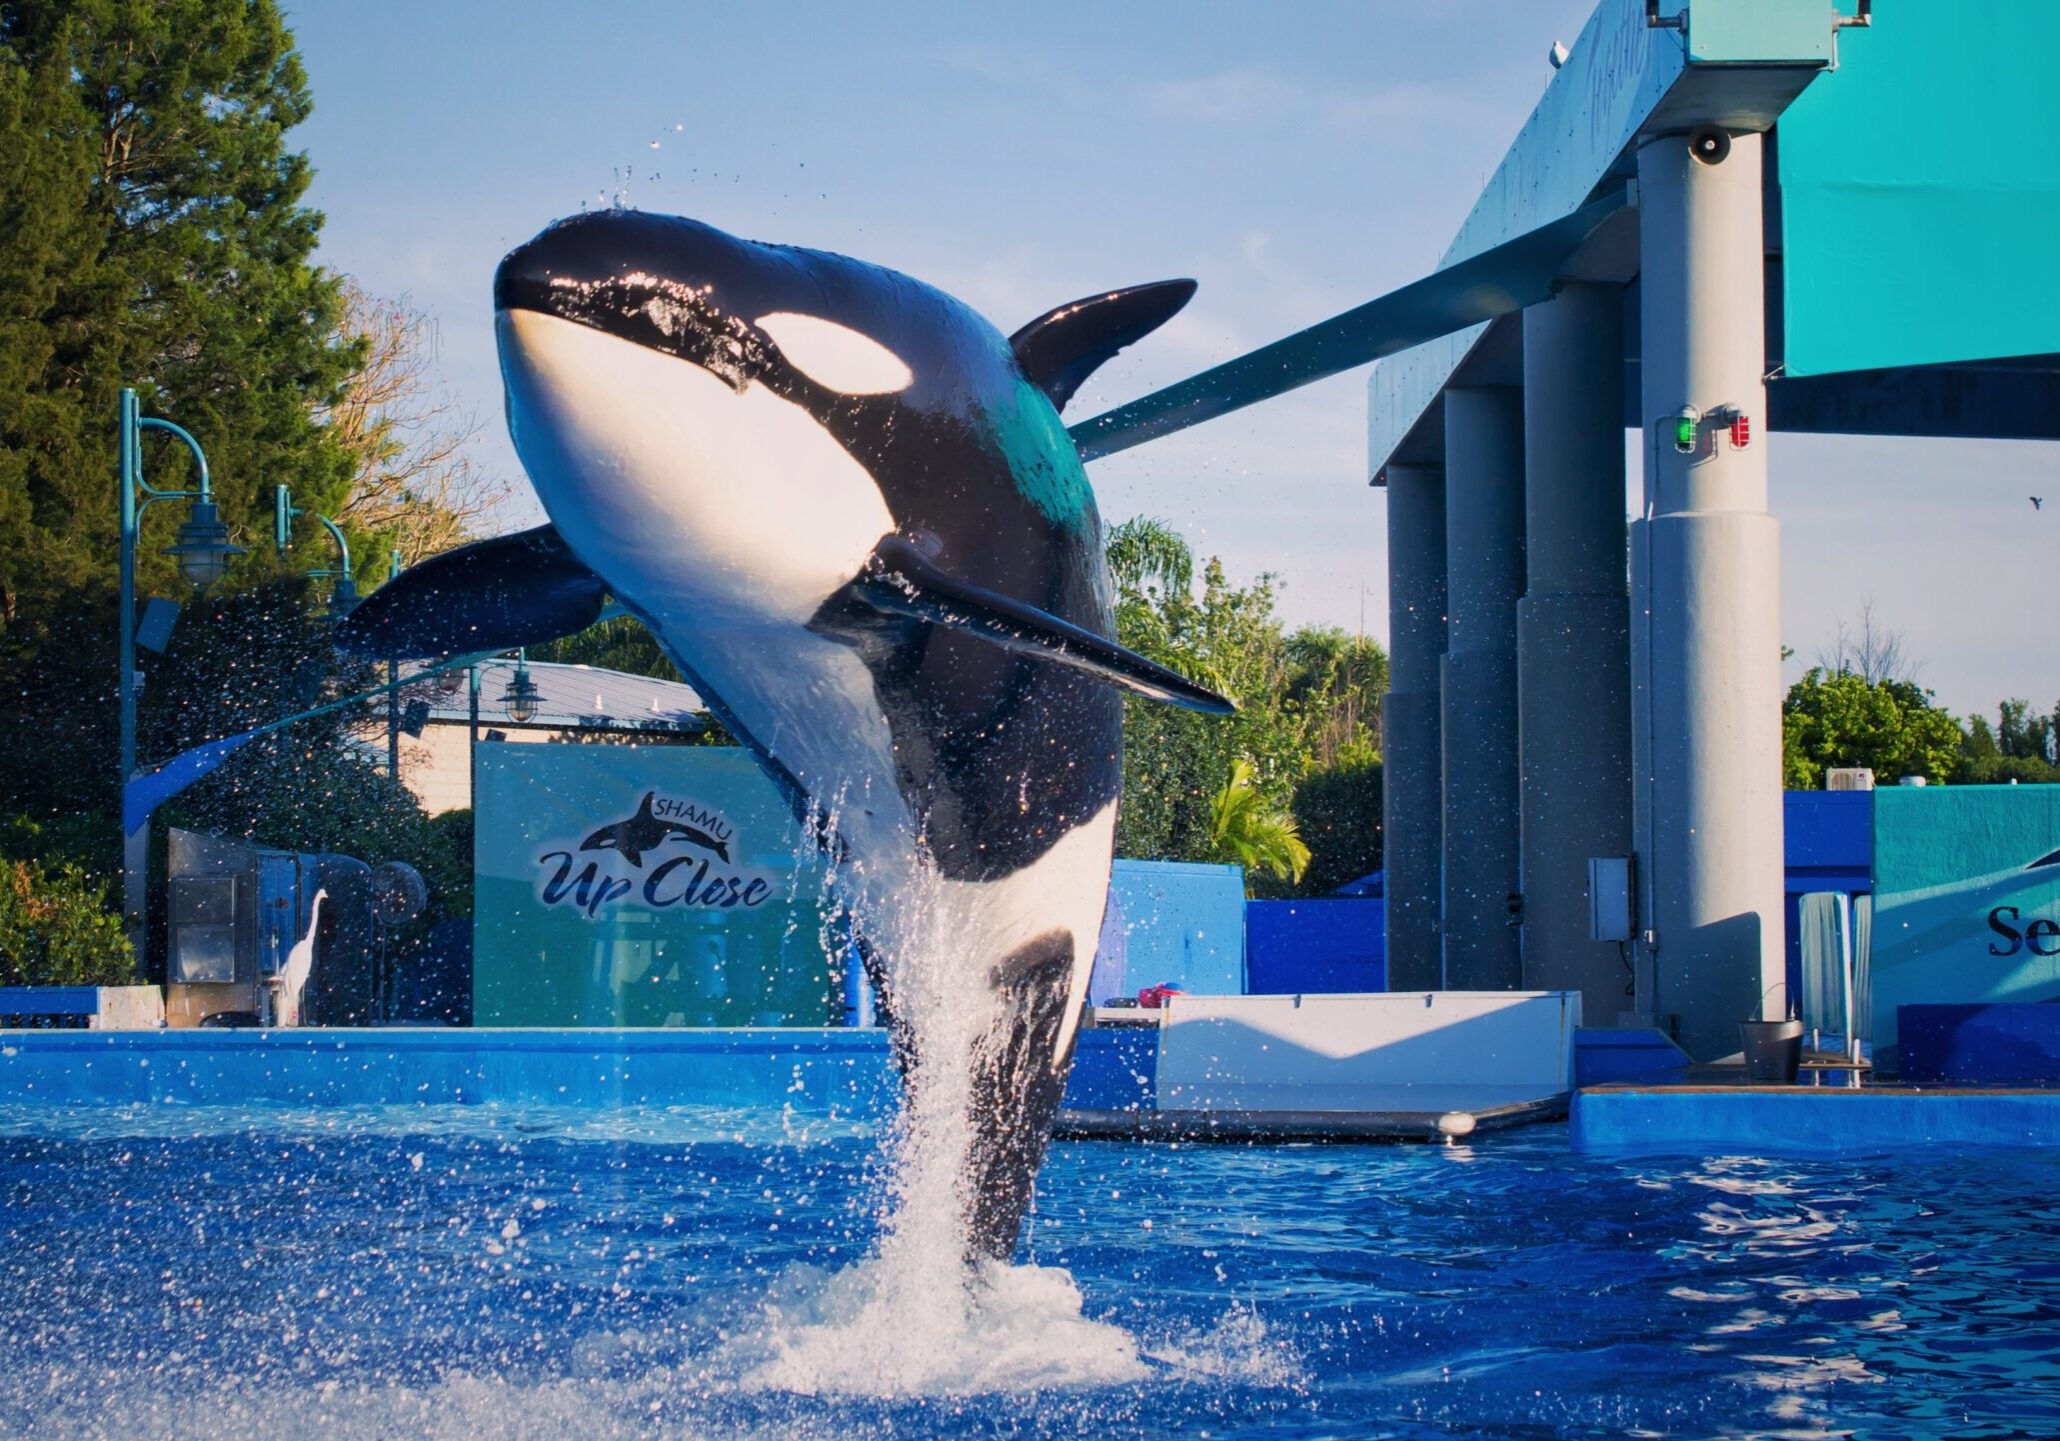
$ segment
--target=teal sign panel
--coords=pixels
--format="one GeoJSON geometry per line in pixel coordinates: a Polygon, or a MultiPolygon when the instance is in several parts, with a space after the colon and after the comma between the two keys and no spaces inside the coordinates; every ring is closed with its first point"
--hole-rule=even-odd
{"type": "Polygon", "coordinates": [[[1834,8],[1829,4],[1810,0],[1701,0],[1694,4],[1668,2],[1661,10],[1686,13],[1688,59],[1693,63],[1829,63],[1835,52],[1834,8]]]}
{"type": "Polygon", "coordinates": [[[1785,299],[1786,372],[1802,375],[2060,352],[2060,283],[2053,260],[2060,229],[2060,167],[2052,162],[2054,59],[2060,52],[2060,6],[2049,0],[1988,0],[1979,4],[1926,0],[1879,0],[1871,28],[1840,31],[1836,69],[1818,76],[1789,107],[1777,125],[1785,299]]]}
{"type": "Polygon", "coordinates": [[[743,751],[732,748],[503,743],[478,747],[475,774],[474,1019],[478,1026],[597,1027],[686,1026],[818,1026],[830,1023],[842,965],[843,933],[817,850],[803,835],[782,795],[743,751]]]}
{"type": "Polygon", "coordinates": [[[1874,791],[1874,908],[1871,952],[1876,1045],[1896,1044],[1895,1007],[1902,1004],[2040,1001],[2060,997],[2060,785],[1888,788],[1874,791]]]}

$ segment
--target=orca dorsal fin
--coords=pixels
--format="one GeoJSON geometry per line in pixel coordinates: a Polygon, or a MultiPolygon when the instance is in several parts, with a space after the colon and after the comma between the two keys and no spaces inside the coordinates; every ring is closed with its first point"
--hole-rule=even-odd
{"type": "Polygon", "coordinates": [[[582,631],[597,620],[606,602],[606,585],[572,553],[552,525],[481,541],[436,555],[400,574],[359,603],[335,629],[339,649],[382,659],[434,658],[474,652],[492,652],[542,643],[582,631]]]}
{"type": "Polygon", "coordinates": [[[1177,279],[1129,287],[1086,297],[1055,308],[1019,329],[1009,339],[1023,373],[1062,410],[1088,375],[1124,348],[1160,327],[1188,303],[1197,287],[1193,280],[1177,279]]]}
{"type": "Polygon", "coordinates": [[[637,814],[637,819],[652,819],[652,808],[655,795],[655,791],[648,791],[640,804],[637,814]]]}

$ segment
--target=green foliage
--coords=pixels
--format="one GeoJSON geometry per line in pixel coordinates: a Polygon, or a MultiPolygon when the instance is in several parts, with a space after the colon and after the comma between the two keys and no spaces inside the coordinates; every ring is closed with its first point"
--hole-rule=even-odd
{"type": "MultiPolygon", "coordinates": [[[[1223,854],[1214,832],[1224,779],[1243,763],[1255,804],[1268,814],[1291,819],[1300,787],[1350,756],[1374,767],[1375,807],[1367,822],[1378,835],[1378,699],[1386,687],[1387,657],[1379,645],[1331,627],[1310,627],[1288,635],[1275,612],[1274,578],[1263,575],[1248,586],[1233,585],[1217,559],[1201,565],[1199,594],[1193,584],[1197,568],[1184,540],[1162,522],[1138,517],[1111,528],[1107,540],[1119,639],[1124,645],[1237,699],[1240,711],[1232,717],[1209,717],[1143,700],[1126,700],[1123,799],[1116,845],[1124,856],[1215,861],[1223,854]]],[[[1367,853],[1364,836],[1327,822],[1308,869],[1266,867],[1252,878],[1255,888],[1271,893],[1285,889],[1283,873],[1313,889],[1316,876],[1361,874],[1372,865],[1352,869],[1367,853]]]]}
{"type": "MultiPolygon", "coordinates": [[[[170,416],[194,434],[209,456],[215,497],[236,541],[249,548],[231,579],[264,580],[272,486],[286,480],[307,509],[335,510],[350,483],[351,461],[320,420],[354,366],[358,348],[337,339],[337,282],[310,264],[321,217],[300,203],[311,171],[283,138],[310,110],[306,79],[273,0],[11,0],[0,4],[0,694],[0,802],[40,823],[58,850],[110,875],[116,864],[117,398],[123,384],[137,386],[146,413],[170,416]]],[[[166,547],[184,508],[175,504],[150,511],[140,547],[139,592],[187,597],[166,547]]],[[[144,474],[160,489],[191,486],[195,477],[183,446],[157,435],[144,440],[144,474]]],[[[239,713],[247,667],[235,660],[199,688],[239,713]]],[[[165,718],[158,666],[143,697],[144,715],[165,718]]]]}
{"type": "Polygon", "coordinates": [[[1377,869],[1383,864],[1382,793],[1383,769],[1379,755],[1363,744],[1346,751],[1330,764],[1310,771],[1295,790],[1292,806],[1300,834],[1313,856],[1299,887],[1301,894],[1322,895],[1377,869]]]}
{"type": "Polygon", "coordinates": [[[1241,757],[1233,762],[1227,782],[1211,801],[1211,859],[1243,866],[1248,877],[1269,876],[1276,880],[1299,883],[1310,862],[1310,849],[1302,842],[1294,816],[1272,808],[1255,784],[1255,769],[1241,757]]]}
{"type": "Polygon", "coordinates": [[[1783,780],[1786,790],[1822,789],[1828,767],[1869,767],[1879,782],[1892,785],[1905,775],[1920,775],[1941,783],[1955,773],[1965,740],[1954,716],[1932,704],[1931,693],[1907,681],[1887,678],[1872,682],[1852,670],[1829,673],[1820,667],[1809,670],[1787,695],[1783,715],[1783,780]]]}
{"type": "Polygon", "coordinates": [[[586,665],[676,682],[683,679],[642,621],[633,616],[618,616],[573,635],[528,650],[530,660],[586,665]]]}
{"type": "Polygon", "coordinates": [[[2000,703],[1997,728],[1992,730],[1984,716],[1970,717],[1953,779],[1958,784],[2060,783],[2060,764],[2055,764],[2053,755],[2056,739],[2060,739],[2060,704],[2051,715],[2041,716],[2023,699],[2012,699],[2000,703]]]}
{"type": "Polygon", "coordinates": [[[0,986],[53,985],[116,986],[136,982],[135,962],[118,917],[109,909],[105,883],[91,878],[74,863],[42,864],[9,858],[0,860],[0,986]]]}
{"type": "Polygon", "coordinates": [[[1339,627],[1307,626],[1287,636],[1288,667],[1287,698],[1299,716],[1316,765],[1324,769],[1363,753],[1378,768],[1380,701],[1388,689],[1389,667],[1386,651],[1375,641],[1348,633],[1339,627]]]}

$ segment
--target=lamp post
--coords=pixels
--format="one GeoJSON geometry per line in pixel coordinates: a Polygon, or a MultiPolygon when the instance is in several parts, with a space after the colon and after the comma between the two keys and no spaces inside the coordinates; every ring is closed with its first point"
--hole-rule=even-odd
{"type": "MultiPolygon", "coordinates": [[[[275,488],[275,544],[282,559],[291,543],[293,519],[311,514],[327,529],[338,551],[339,561],[336,570],[321,569],[308,572],[311,578],[334,577],[328,612],[332,621],[340,621],[356,607],[361,598],[356,590],[348,542],[339,526],[328,516],[303,510],[292,504],[289,486],[282,484],[275,488]]],[[[389,774],[397,779],[399,775],[398,737],[399,733],[398,669],[397,660],[388,662],[388,720],[387,749],[389,774]]],[[[389,579],[398,572],[398,552],[394,553],[389,579]]]]}
{"type": "MultiPolygon", "coordinates": [[[[388,681],[387,752],[390,777],[400,780],[399,738],[401,731],[401,710],[398,659],[389,659],[387,663],[388,681]]],[[[402,568],[400,550],[396,547],[389,555],[388,581],[398,578],[402,568]]]]}
{"type": "Polygon", "coordinates": [[[508,690],[501,697],[508,720],[518,724],[526,724],[536,716],[541,697],[540,690],[526,666],[526,655],[518,651],[517,667],[508,690]]]}
{"type": "MultiPolygon", "coordinates": [[[[119,750],[120,782],[124,791],[136,774],[138,679],[136,669],[135,566],[142,519],[152,505],[164,501],[189,501],[192,508],[166,553],[176,557],[184,577],[200,592],[220,578],[230,561],[244,549],[231,543],[212,498],[208,464],[200,445],[185,429],[165,419],[141,416],[136,390],[125,387],[120,393],[118,432],[120,449],[120,531],[119,750]],[[193,455],[198,471],[198,489],[190,492],[153,489],[143,478],[140,441],[144,430],[162,430],[182,441],[193,455]]],[[[124,926],[139,966],[144,962],[147,909],[146,875],[149,828],[147,818],[132,833],[124,826],[122,885],[124,926]]]]}
{"type": "MultiPolygon", "coordinates": [[[[348,542],[340,528],[328,516],[315,514],[315,518],[328,530],[338,550],[339,562],[336,570],[322,569],[309,572],[312,578],[334,578],[330,602],[331,620],[340,620],[356,607],[360,599],[355,586],[348,542]]],[[[275,489],[275,544],[282,559],[291,543],[293,519],[311,513],[292,505],[289,486],[280,483],[275,489]]]]}

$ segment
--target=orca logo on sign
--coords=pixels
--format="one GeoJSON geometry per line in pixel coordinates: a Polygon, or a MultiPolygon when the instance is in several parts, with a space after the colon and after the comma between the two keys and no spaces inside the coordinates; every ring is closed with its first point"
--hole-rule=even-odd
{"type": "MultiPolygon", "coordinates": [[[[1987,948],[1990,956],[2005,957],[2015,955],[2026,948],[2039,957],[2060,957],[2060,922],[2045,916],[2035,917],[2020,930],[2017,925],[2022,916],[2022,908],[2012,905],[1998,905],[1988,912],[1988,926],[2002,941],[1990,941],[1987,948]]],[[[2060,851],[2054,851],[2027,865],[2024,870],[2060,867],[2060,851]]]]}
{"type": "Polygon", "coordinates": [[[568,842],[550,842],[538,859],[537,899],[546,906],[573,908],[590,920],[617,903],[663,911],[677,908],[756,909],[772,897],[775,878],[764,872],[730,866],[734,827],[719,813],[696,802],[658,795],[648,791],[633,815],[591,831],[576,847],[568,842]],[[626,874],[610,863],[610,853],[626,862],[632,873],[626,874]]]}

